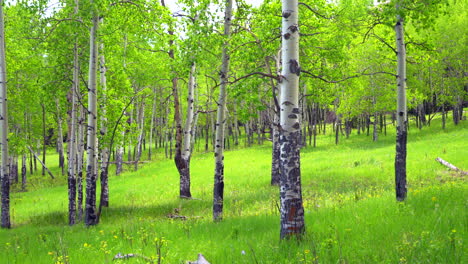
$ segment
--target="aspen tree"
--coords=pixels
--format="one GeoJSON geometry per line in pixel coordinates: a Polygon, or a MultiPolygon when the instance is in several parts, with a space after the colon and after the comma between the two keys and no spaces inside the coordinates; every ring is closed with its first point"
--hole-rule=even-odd
{"type": "Polygon", "coordinates": [[[283,0],[282,5],[282,66],[280,88],[280,140],[280,207],[281,223],[280,236],[282,239],[294,236],[300,237],[305,230],[301,185],[300,156],[300,148],[301,132],[299,100],[299,76],[301,70],[299,64],[299,39],[298,16],[298,0],[283,0]]]}
{"type": "Polygon", "coordinates": [[[98,15],[96,14],[96,10],[93,10],[92,19],[93,24],[90,33],[90,49],[88,91],[88,117],[87,140],[87,155],[86,178],[86,190],[85,213],[85,225],[96,225],[98,222],[96,206],[96,187],[97,175],[96,140],[97,118],[97,55],[97,43],[96,39],[98,24],[98,15]]]}
{"type": "Polygon", "coordinates": [[[3,9],[4,1],[0,0],[0,142],[1,154],[2,156],[0,169],[1,191],[1,228],[11,228],[10,217],[10,182],[8,172],[8,159],[9,155],[8,150],[8,126],[7,103],[6,71],[5,48],[4,19],[3,9]]]}
{"type": "Polygon", "coordinates": [[[224,41],[222,55],[222,64],[220,74],[220,88],[218,101],[217,116],[215,127],[216,127],[215,142],[215,149],[214,153],[215,159],[214,193],[213,208],[213,219],[216,221],[222,220],[224,188],[224,137],[226,117],[226,103],[227,91],[226,91],[228,79],[229,65],[230,61],[229,48],[229,41],[231,34],[232,7],[233,5],[232,0],[226,0],[225,5],[224,34],[224,41]]]}

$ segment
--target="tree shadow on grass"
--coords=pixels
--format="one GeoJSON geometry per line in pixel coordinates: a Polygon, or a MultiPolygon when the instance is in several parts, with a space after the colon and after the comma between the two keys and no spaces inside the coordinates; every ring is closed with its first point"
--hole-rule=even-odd
{"type": "MultiPolygon", "coordinates": [[[[156,203],[151,205],[131,204],[117,205],[102,209],[100,223],[134,221],[140,219],[152,219],[169,220],[171,216],[177,219],[177,216],[184,216],[188,219],[193,218],[197,218],[200,216],[192,214],[197,210],[202,211],[207,208],[211,208],[211,201],[193,200],[175,200],[162,203],[156,203]]],[[[53,226],[68,225],[68,213],[65,209],[61,211],[53,211],[42,214],[37,214],[22,222],[15,223],[16,227],[25,225],[44,226],[53,226]]],[[[76,224],[82,224],[81,220],[76,224]]]]}

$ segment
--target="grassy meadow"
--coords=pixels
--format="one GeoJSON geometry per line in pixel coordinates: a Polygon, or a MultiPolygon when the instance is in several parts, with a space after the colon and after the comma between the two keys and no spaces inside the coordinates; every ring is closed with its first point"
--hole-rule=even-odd
{"type": "MultiPolygon", "coordinates": [[[[381,134],[378,142],[372,142],[372,136],[352,134],[349,139],[342,138],[339,145],[335,145],[333,134],[317,137],[317,148],[305,147],[301,152],[302,183],[307,232],[303,240],[279,241],[278,187],[270,186],[271,143],[267,142],[263,145],[227,151],[225,157],[225,197],[224,218],[223,222],[213,223],[211,217],[214,162],[212,153],[195,153],[191,162],[193,200],[178,199],[178,174],[172,160],[163,159],[161,152],[149,163],[143,165],[134,173],[129,166],[124,174],[110,177],[110,207],[104,209],[99,226],[87,228],[81,223],[71,227],[67,225],[67,188],[65,175],[53,181],[46,176],[34,175],[30,177],[29,191],[11,193],[12,230],[0,230],[0,263],[184,263],[188,260],[195,260],[198,253],[203,253],[212,264],[241,263],[468,263],[467,241],[468,217],[468,186],[464,177],[449,170],[434,160],[440,157],[463,169],[468,171],[468,122],[462,121],[457,127],[448,122],[446,131],[441,131],[440,120],[434,120],[431,126],[419,130],[412,126],[409,132],[408,147],[408,197],[406,202],[396,202],[394,192],[394,175],[395,135],[393,127],[388,127],[388,136],[381,134]],[[140,256],[125,260],[112,260],[117,253],[125,254],[132,253],[140,256]],[[188,219],[184,220],[167,218],[176,212],[188,219]]],[[[48,155],[49,164],[58,175],[57,156],[48,155]]]]}

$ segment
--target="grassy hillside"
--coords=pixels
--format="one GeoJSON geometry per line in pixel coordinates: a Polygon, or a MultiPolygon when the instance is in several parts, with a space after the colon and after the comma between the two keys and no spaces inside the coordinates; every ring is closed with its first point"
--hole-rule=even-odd
{"type": "Polygon", "coordinates": [[[466,244],[468,227],[468,186],[464,177],[449,171],[434,160],[440,157],[468,171],[468,126],[466,120],[456,127],[450,123],[444,132],[436,122],[420,131],[412,127],[409,132],[408,155],[408,173],[409,193],[406,203],[395,202],[393,166],[395,149],[394,131],[374,142],[371,137],[353,134],[349,139],[344,139],[335,147],[333,135],[319,136],[317,148],[307,147],[303,149],[301,158],[307,234],[303,241],[279,242],[278,188],[269,186],[270,178],[271,144],[249,148],[227,151],[225,159],[225,208],[224,221],[214,224],[211,219],[212,191],[214,171],[214,162],[212,153],[196,153],[192,159],[192,193],[195,200],[179,200],[178,195],[178,175],[172,161],[160,159],[145,165],[136,172],[127,172],[120,176],[110,178],[110,207],[104,210],[100,225],[88,228],[81,224],[71,227],[67,225],[67,201],[66,180],[63,176],[53,184],[46,178],[32,179],[31,191],[14,193],[11,200],[13,229],[0,231],[0,263],[152,263],[182,263],[196,258],[197,253],[203,253],[211,263],[468,263],[466,244]],[[112,260],[117,253],[135,253],[150,259],[138,257],[127,260],[112,260]],[[166,216],[174,213],[176,208],[187,220],[170,219],[166,216]]]}

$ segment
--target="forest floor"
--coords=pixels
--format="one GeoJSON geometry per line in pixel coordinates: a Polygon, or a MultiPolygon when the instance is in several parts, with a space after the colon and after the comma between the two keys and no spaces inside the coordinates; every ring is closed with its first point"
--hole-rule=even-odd
{"type": "MultiPolygon", "coordinates": [[[[101,224],[87,228],[81,223],[71,227],[67,225],[67,194],[66,175],[53,180],[37,175],[30,176],[29,192],[14,192],[11,198],[12,230],[0,230],[0,263],[182,263],[195,259],[200,252],[213,264],[240,263],[468,263],[468,257],[466,244],[468,231],[468,188],[466,177],[447,169],[434,160],[439,156],[462,169],[468,170],[468,121],[463,121],[456,127],[451,122],[443,132],[439,120],[434,120],[431,126],[419,130],[412,126],[409,132],[408,147],[408,196],[406,202],[396,202],[394,191],[394,175],[395,135],[393,126],[388,128],[388,135],[380,134],[378,142],[372,142],[372,136],[352,134],[349,139],[343,139],[335,146],[333,135],[318,136],[316,148],[308,146],[301,150],[302,183],[305,210],[306,234],[303,240],[279,241],[278,187],[270,187],[271,143],[267,142],[263,145],[227,151],[225,157],[225,192],[224,221],[212,223],[212,191],[214,172],[213,153],[195,153],[191,161],[193,201],[178,199],[179,179],[173,161],[162,158],[161,152],[153,158],[154,162],[143,164],[137,172],[130,171],[110,178],[110,207],[103,210],[101,224]],[[138,256],[123,260],[112,260],[119,252],[123,255],[131,253],[138,256]]],[[[48,155],[50,165],[58,175],[57,155],[48,155]]]]}

